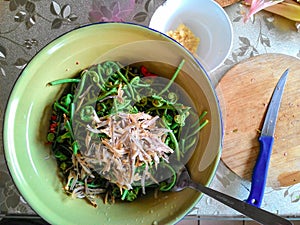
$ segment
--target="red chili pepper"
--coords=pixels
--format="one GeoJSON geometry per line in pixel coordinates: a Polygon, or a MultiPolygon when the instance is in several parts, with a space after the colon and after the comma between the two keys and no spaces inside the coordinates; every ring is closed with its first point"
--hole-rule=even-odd
{"type": "Polygon", "coordinates": [[[51,133],[55,133],[55,130],[58,125],[58,123],[56,122],[52,122],[54,123],[50,124],[49,131],[51,133]]]}
{"type": "Polygon", "coordinates": [[[148,77],[151,78],[149,77],[153,78],[157,77],[157,75],[148,71],[148,70],[145,66],[141,66],[140,70],[143,76],[146,77],[148,77]]]}
{"type": "Polygon", "coordinates": [[[56,115],[52,115],[51,118],[52,121],[56,121],[57,117],[56,115]]]}
{"type": "Polygon", "coordinates": [[[56,128],[57,127],[57,123],[52,123],[50,126],[50,128],[56,128]]]}
{"type": "Polygon", "coordinates": [[[141,66],[140,70],[141,70],[142,75],[146,76],[148,72],[147,68],[145,66],[141,66]]]}

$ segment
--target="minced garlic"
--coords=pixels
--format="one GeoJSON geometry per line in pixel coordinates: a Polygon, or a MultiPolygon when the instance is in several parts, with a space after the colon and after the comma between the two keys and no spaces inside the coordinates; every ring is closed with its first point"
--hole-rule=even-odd
{"type": "Polygon", "coordinates": [[[200,39],[194,35],[192,31],[186,25],[182,24],[180,24],[177,28],[177,29],[173,31],[171,30],[166,33],[169,36],[177,41],[181,44],[192,53],[195,54],[197,50],[198,46],[200,42],[200,39]]]}

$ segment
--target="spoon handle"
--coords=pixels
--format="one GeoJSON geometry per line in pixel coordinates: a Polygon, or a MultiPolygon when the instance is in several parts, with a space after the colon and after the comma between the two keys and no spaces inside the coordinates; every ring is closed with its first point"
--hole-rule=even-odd
{"type": "Polygon", "coordinates": [[[260,208],[258,208],[245,202],[227,195],[209,188],[197,183],[190,181],[188,186],[193,189],[201,192],[228,206],[260,223],[266,225],[293,225],[293,223],[279,216],[264,210],[260,208]]]}

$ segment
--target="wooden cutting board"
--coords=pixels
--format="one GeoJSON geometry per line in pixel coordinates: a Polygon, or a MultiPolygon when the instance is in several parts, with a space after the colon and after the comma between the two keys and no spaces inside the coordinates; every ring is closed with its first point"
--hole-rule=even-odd
{"type": "Polygon", "coordinates": [[[239,0],[215,0],[217,3],[223,7],[229,6],[235,3],[241,1],[239,0]]]}
{"type": "Polygon", "coordinates": [[[259,134],[267,108],[269,102],[275,86],[283,72],[290,67],[290,71],[283,95],[275,132],[275,137],[268,175],[267,186],[278,187],[289,186],[300,182],[300,61],[298,58],[281,54],[263,54],[244,61],[236,65],[228,71],[220,81],[217,87],[217,93],[220,101],[224,122],[224,137],[222,159],[230,169],[243,178],[250,180],[252,172],[259,150],[259,144],[258,140],[259,134]]]}

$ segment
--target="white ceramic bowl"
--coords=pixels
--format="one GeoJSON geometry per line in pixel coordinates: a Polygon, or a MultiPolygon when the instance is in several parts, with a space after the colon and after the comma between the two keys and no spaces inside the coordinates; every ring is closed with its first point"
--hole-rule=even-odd
{"type": "Polygon", "coordinates": [[[164,33],[170,30],[174,30],[182,23],[189,27],[196,36],[200,38],[200,43],[196,53],[200,61],[207,71],[211,72],[221,66],[231,51],[233,38],[233,32],[232,25],[224,9],[213,0],[167,0],[166,3],[159,7],[152,16],[149,27],[164,33]]]}

